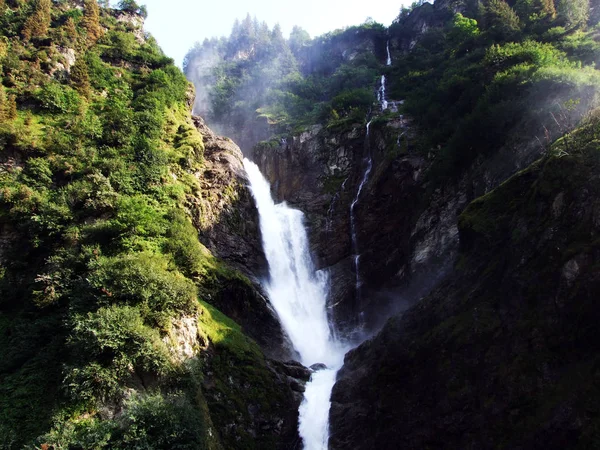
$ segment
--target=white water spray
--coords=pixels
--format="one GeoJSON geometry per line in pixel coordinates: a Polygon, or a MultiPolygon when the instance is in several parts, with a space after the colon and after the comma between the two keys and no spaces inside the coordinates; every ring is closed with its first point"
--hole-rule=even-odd
{"type": "Polygon", "coordinates": [[[245,158],[244,165],[249,177],[251,190],[258,209],[264,250],[269,266],[269,279],[265,286],[269,299],[303,364],[307,366],[323,362],[328,368],[314,372],[306,387],[304,399],[299,410],[299,432],[304,442],[304,450],[326,450],[329,437],[328,421],[331,391],[335,382],[337,372],[343,363],[343,357],[349,347],[337,340],[332,332],[327,318],[326,303],[329,287],[327,275],[319,271],[315,271],[309,251],[308,238],[303,222],[303,213],[288,207],[285,203],[275,204],[272,198],[269,184],[255,164],[245,158]]]}

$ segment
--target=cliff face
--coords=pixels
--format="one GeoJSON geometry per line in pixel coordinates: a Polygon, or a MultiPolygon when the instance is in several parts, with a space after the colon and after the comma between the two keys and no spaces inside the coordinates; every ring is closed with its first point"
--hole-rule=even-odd
{"type": "Polygon", "coordinates": [[[263,253],[258,222],[258,214],[248,186],[248,181],[243,165],[243,156],[238,146],[229,139],[218,136],[207,127],[201,117],[194,117],[194,122],[198,130],[202,135],[205,148],[204,155],[204,167],[196,175],[201,184],[201,196],[188,196],[188,204],[201,242],[215,255],[222,259],[231,267],[242,273],[246,277],[228,276],[216,280],[214,290],[211,294],[211,303],[242,326],[244,332],[257,341],[269,356],[284,360],[290,359],[293,352],[274,311],[262,291],[259,282],[267,273],[266,261],[263,253]]]}
{"type": "Polygon", "coordinates": [[[458,216],[469,202],[491,190],[514,173],[530,164],[544,149],[538,145],[524,145],[523,150],[515,150],[515,144],[507,145],[491,156],[478,159],[456,179],[440,183],[427,176],[435,160],[432,154],[427,155],[415,148],[418,135],[407,115],[396,119],[376,119],[371,123],[369,137],[364,127],[354,125],[337,131],[316,126],[297,136],[290,137],[276,146],[257,146],[254,151],[256,161],[272,184],[274,193],[279,200],[288,202],[306,213],[311,242],[319,267],[329,270],[332,289],[330,300],[333,315],[341,329],[356,327],[358,315],[362,314],[368,330],[376,330],[388,316],[405,308],[430,290],[451,270],[458,251],[458,216]],[[362,285],[357,294],[350,210],[366,173],[369,159],[373,164],[354,209],[362,285]]]}
{"type": "Polygon", "coordinates": [[[427,162],[421,156],[408,154],[411,132],[405,119],[372,123],[370,136],[366,136],[366,128],[358,125],[336,131],[317,126],[298,136],[291,137],[277,148],[255,147],[255,159],[266,177],[271,181],[275,195],[305,212],[313,251],[317,258],[318,267],[329,271],[332,289],[329,301],[333,315],[341,329],[350,330],[356,327],[360,312],[373,313],[371,319],[375,320],[378,307],[366,302],[370,295],[362,295],[374,286],[381,287],[398,273],[409,257],[410,227],[418,206],[414,201],[422,189],[420,175],[427,162]],[[359,299],[355,287],[356,278],[350,216],[350,210],[368,166],[368,159],[372,160],[373,167],[356,205],[355,214],[358,248],[361,258],[360,276],[364,281],[359,299]],[[390,211],[403,211],[399,214],[389,214],[390,211]]]}
{"type": "Polygon", "coordinates": [[[599,185],[596,175],[599,149],[594,137],[600,127],[596,120],[569,136],[572,152],[564,153],[565,141],[559,141],[549,155],[468,206],[459,218],[460,255],[451,276],[401,317],[390,320],[379,335],[348,354],[333,393],[331,448],[488,448],[587,448],[598,440],[595,401],[598,397],[598,343],[596,295],[600,287],[598,235],[599,185]]]}

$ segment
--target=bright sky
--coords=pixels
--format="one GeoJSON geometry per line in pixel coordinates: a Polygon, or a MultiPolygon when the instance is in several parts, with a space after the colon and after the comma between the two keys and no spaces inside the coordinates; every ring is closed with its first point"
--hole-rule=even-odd
{"type": "Polygon", "coordinates": [[[363,23],[367,17],[371,17],[376,21],[388,26],[399,13],[403,3],[408,4],[413,0],[287,0],[168,0],[137,0],[139,4],[147,4],[149,16],[146,22],[145,29],[153,35],[167,55],[175,59],[176,63],[181,66],[183,58],[194,43],[215,36],[229,36],[235,18],[242,20],[248,12],[260,21],[266,21],[271,28],[278,22],[281,26],[284,34],[287,38],[293,26],[298,25],[306,30],[314,37],[339,28],[363,23]]]}

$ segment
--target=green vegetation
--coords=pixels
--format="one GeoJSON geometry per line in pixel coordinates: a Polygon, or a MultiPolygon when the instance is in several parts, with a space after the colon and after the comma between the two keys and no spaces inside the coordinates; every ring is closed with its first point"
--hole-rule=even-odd
{"type": "MultiPolygon", "coordinates": [[[[252,390],[237,391],[224,385],[208,397],[249,404],[265,402],[264,410],[274,407],[268,399],[276,399],[275,379],[257,345],[244,336],[236,325],[199,299],[210,299],[227,279],[248,281],[218,260],[200,243],[186,211],[189,196],[201,196],[198,176],[203,167],[204,141],[192,122],[188,109],[191,86],[151,37],[139,41],[132,32],[145,9],[134,2],[120,2],[124,12],[100,7],[95,0],[85,0],[82,10],[70,1],[1,2],[0,17],[0,228],[3,239],[0,244],[0,449],[53,446],[63,449],[112,448],[221,448],[218,431],[231,421],[237,409],[226,412],[207,406],[202,379],[212,358],[183,363],[174,354],[176,323],[186,317],[199,325],[197,344],[219,352],[219,363],[228,368],[239,362],[252,369],[252,390]]],[[[222,370],[212,377],[219,383],[230,375],[222,370]]],[[[223,437],[229,449],[239,445],[230,436],[223,437]]],[[[239,426],[249,429],[252,418],[244,417],[239,426]]],[[[242,387],[248,380],[244,371],[236,379],[242,387]]]]}
{"type": "Polygon", "coordinates": [[[600,54],[597,23],[589,14],[589,1],[535,0],[487,0],[480,2],[467,0],[452,2],[464,13],[456,13],[418,1],[409,8],[404,8],[389,30],[369,20],[360,26],[336,31],[311,40],[297,27],[287,41],[248,16],[241,24],[237,23],[228,39],[206,41],[188,52],[184,66],[187,76],[205,88],[207,95],[197,109],[236,138],[236,130],[247,130],[253,124],[268,123],[268,131],[260,137],[268,142],[301,131],[314,123],[338,129],[365,121],[368,114],[377,114],[376,95],[381,74],[386,74],[388,99],[406,100],[401,112],[410,115],[421,132],[414,148],[437,159],[432,175],[437,181],[457,176],[480,156],[488,155],[506,146],[528,146],[533,141],[544,147],[577,124],[583,114],[596,104],[595,90],[600,80],[594,66],[600,54]],[[387,39],[392,41],[393,67],[385,67],[387,39]],[[415,30],[413,21],[429,23],[425,31],[415,30]],[[394,51],[394,45],[404,45],[403,52],[394,51]],[[410,41],[414,46],[407,52],[410,41]]]}
{"type": "MultiPolygon", "coordinates": [[[[390,97],[406,99],[404,110],[413,117],[421,130],[420,148],[428,152],[434,150],[438,159],[434,177],[439,180],[443,176],[456,176],[481,155],[488,155],[504,146],[527,146],[533,141],[545,147],[566,131],[573,128],[585,112],[596,104],[595,91],[600,79],[593,65],[600,52],[600,47],[596,41],[597,24],[587,22],[588,3],[522,0],[513,3],[500,0],[482,2],[482,8],[467,8],[468,18],[458,13],[442,27],[432,28],[421,36],[411,53],[397,57],[389,79],[390,97]]],[[[392,37],[402,38],[403,26],[410,18],[400,17],[390,30],[392,37]]],[[[436,14],[429,9],[420,14],[436,14]]]]}
{"type": "Polygon", "coordinates": [[[260,119],[266,120],[273,135],[286,135],[314,123],[335,124],[342,120],[346,122],[362,122],[376,99],[376,84],[381,73],[380,64],[373,53],[374,48],[380,55],[385,52],[385,29],[382,25],[369,21],[362,25],[329,33],[313,40],[299,27],[294,28],[289,40],[285,40],[277,26],[271,31],[266,24],[248,16],[242,23],[236,22],[229,39],[207,40],[189,51],[184,62],[184,70],[187,76],[208,92],[207,98],[201,97],[195,108],[204,114],[210,122],[224,125],[231,136],[248,124],[260,123],[260,119]],[[198,65],[205,69],[197,71],[198,65]]]}

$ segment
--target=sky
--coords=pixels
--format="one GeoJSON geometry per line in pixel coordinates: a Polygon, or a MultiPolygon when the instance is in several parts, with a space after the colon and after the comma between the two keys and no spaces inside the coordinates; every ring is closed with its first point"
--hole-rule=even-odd
{"type": "Polygon", "coordinates": [[[411,2],[404,0],[295,0],[291,1],[279,0],[159,0],[138,0],[138,4],[146,4],[149,15],[144,28],[155,37],[165,53],[174,59],[177,65],[181,66],[184,56],[194,43],[215,36],[229,36],[235,18],[242,20],[248,12],[260,21],[266,21],[271,28],[277,23],[281,25],[284,36],[288,37],[293,26],[298,25],[305,29],[313,37],[347,26],[362,24],[369,16],[388,27],[399,12],[402,6],[411,2]]]}

